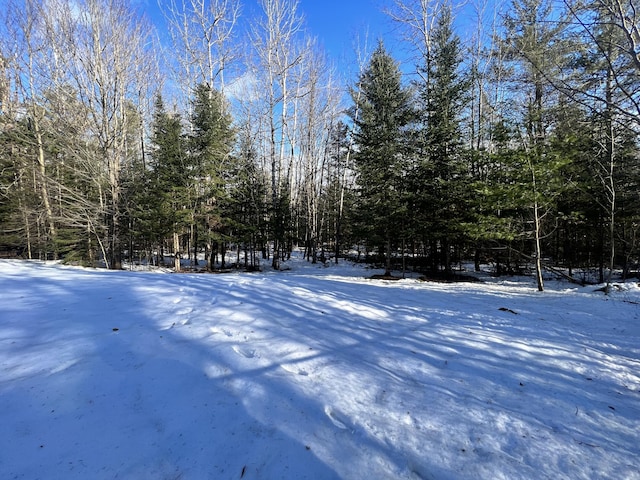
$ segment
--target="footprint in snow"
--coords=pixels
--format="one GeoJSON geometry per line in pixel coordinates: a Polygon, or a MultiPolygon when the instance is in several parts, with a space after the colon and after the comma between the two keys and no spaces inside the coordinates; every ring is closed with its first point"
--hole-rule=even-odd
{"type": "Polygon", "coordinates": [[[375,398],[375,402],[378,404],[383,404],[387,403],[387,394],[386,390],[382,390],[376,394],[375,398]]]}
{"type": "Polygon", "coordinates": [[[329,406],[325,406],[324,410],[326,414],[333,424],[337,427],[341,429],[348,429],[347,424],[347,419],[342,413],[338,412],[329,406]]]}
{"type": "Polygon", "coordinates": [[[286,364],[281,364],[280,367],[287,372],[293,374],[295,374],[303,376],[309,376],[309,374],[306,370],[298,368],[292,365],[286,364]]]}
{"type": "Polygon", "coordinates": [[[233,348],[234,352],[241,356],[245,358],[255,358],[256,354],[255,350],[249,350],[240,348],[242,347],[236,346],[231,347],[233,348]]]}

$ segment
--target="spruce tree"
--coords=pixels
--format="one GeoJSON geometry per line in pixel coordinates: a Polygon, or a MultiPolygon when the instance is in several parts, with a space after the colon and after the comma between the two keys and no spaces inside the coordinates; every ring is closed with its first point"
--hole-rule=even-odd
{"type": "Polygon", "coordinates": [[[357,148],[354,158],[357,171],[357,177],[362,213],[366,216],[370,229],[370,239],[383,247],[385,255],[385,275],[390,275],[393,241],[402,227],[402,217],[406,211],[406,195],[403,195],[404,184],[403,177],[405,173],[408,149],[407,130],[413,115],[410,103],[410,92],[402,85],[400,68],[380,41],[358,83],[352,94],[354,102],[358,101],[359,115],[353,119],[355,127],[355,141],[357,148]]]}
{"type": "MultiPolygon", "coordinates": [[[[623,213],[619,200],[627,196],[627,186],[636,193],[637,181],[629,183],[620,167],[633,157],[634,141],[628,142],[629,137],[636,137],[639,123],[637,116],[629,113],[636,111],[640,97],[640,83],[638,75],[637,53],[626,48],[628,40],[627,33],[618,15],[624,15],[624,7],[610,0],[604,0],[582,5],[571,4],[570,12],[584,29],[585,23],[583,17],[590,18],[587,39],[581,37],[574,47],[578,53],[574,55],[574,75],[571,83],[567,82],[562,89],[569,97],[578,101],[590,112],[594,146],[587,160],[592,166],[592,174],[600,183],[600,191],[594,197],[602,211],[598,214],[606,219],[606,235],[601,236],[600,282],[605,282],[604,265],[608,265],[605,290],[609,290],[618,255],[616,249],[618,243],[627,244],[625,231],[618,231],[618,215],[623,213]]],[[[633,206],[625,201],[624,211],[633,206]]]]}
{"type": "Polygon", "coordinates": [[[152,151],[150,164],[151,168],[146,179],[149,188],[145,197],[139,200],[142,206],[142,219],[145,229],[157,244],[160,256],[165,237],[171,236],[174,248],[174,265],[176,270],[180,270],[179,237],[187,226],[189,218],[189,195],[190,171],[188,167],[188,162],[180,115],[167,113],[161,96],[156,96],[155,109],[153,119],[151,141],[152,151]]]}
{"type": "MultiPolygon", "coordinates": [[[[459,37],[454,33],[450,6],[445,5],[440,13],[434,33],[434,42],[431,57],[423,68],[424,77],[430,80],[419,85],[422,109],[421,116],[418,169],[416,176],[417,184],[415,188],[416,200],[423,218],[419,227],[441,251],[441,262],[447,276],[451,274],[450,251],[455,241],[460,240],[467,211],[465,203],[466,177],[462,144],[461,119],[467,96],[469,83],[460,72],[462,57],[459,37]]],[[[438,257],[432,251],[432,259],[438,257]]]]}
{"type": "Polygon", "coordinates": [[[519,121],[522,140],[516,164],[522,167],[513,173],[525,173],[526,177],[517,179],[515,188],[528,203],[532,217],[528,234],[533,240],[533,259],[535,266],[537,287],[540,292],[544,290],[542,271],[543,242],[545,235],[545,221],[551,219],[562,182],[558,176],[564,160],[552,154],[548,147],[548,135],[553,119],[552,101],[556,99],[550,80],[559,73],[556,66],[560,63],[558,56],[561,52],[560,34],[563,22],[554,20],[553,4],[548,0],[513,0],[512,9],[505,18],[506,36],[503,44],[513,65],[513,98],[522,108],[519,121]]]}
{"type": "Polygon", "coordinates": [[[193,176],[196,181],[192,184],[193,192],[193,249],[198,250],[198,225],[204,229],[210,249],[209,269],[213,269],[216,250],[221,249],[224,256],[224,244],[228,234],[228,222],[225,218],[225,212],[229,207],[227,183],[229,173],[233,170],[232,165],[233,160],[232,152],[235,136],[232,126],[232,120],[227,108],[226,101],[222,93],[205,84],[201,84],[196,87],[192,103],[193,111],[191,118],[192,132],[189,141],[193,176]]]}
{"type": "Polygon", "coordinates": [[[245,138],[241,138],[238,150],[238,159],[232,172],[233,178],[230,187],[228,209],[228,218],[229,226],[233,231],[233,240],[238,243],[238,265],[244,262],[244,267],[249,270],[256,270],[260,268],[259,258],[257,252],[263,249],[266,243],[268,222],[266,221],[268,206],[268,178],[259,168],[257,154],[254,147],[245,138]],[[240,259],[240,249],[242,245],[244,252],[244,259],[240,259]]]}

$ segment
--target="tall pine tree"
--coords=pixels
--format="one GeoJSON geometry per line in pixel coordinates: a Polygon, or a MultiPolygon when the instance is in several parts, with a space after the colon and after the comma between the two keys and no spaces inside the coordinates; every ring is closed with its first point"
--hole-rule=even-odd
{"type": "Polygon", "coordinates": [[[195,250],[199,247],[198,234],[198,226],[203,227],[210,253],[209,270],[214,267],[215,255],[219,249],[224,253],[224,243],[228,235],[227,227],[229,222],[225,220],[225,211],[229,206],[227,183],[229,173],[233,171],[231,164],[233,160],[232,152],[235,136],[232,126],[232,120],[227,108],[226,101],[222,93],[205,84],[201,84],[196,87],[193,102],[193,111],[191,119],[192,133],[190,137],[190,152],[194,178],[193,189],[193,206],[192,243],[195,250]]]}
{"type": "Polygon", "coordinates": [[[540,292],[544,290],[542,271],[543,243],[546,234],[545,220],[551,220],[562,183],[559,176],[560,168],[564,166],[564,160],[552,154],[548,147],[548,136],[553,120],[553,111],[550,107],[555,99],[555,92],[550,85],[550,80],[559,73],[557,67],[560,62],[558,57],[562,52],[560,38],[563,22],[553,18],[554,12],[552,3],[548,0],[513,0],[511,10],[505,19],[506,37],[503,45],[513,66],[513,99],[522,106],[520,122],[521,147],[516,160],[516,188],[521,197],[528,203],[531,213],[530,232],[533,242],[533,259],[535,266],[537,287],[540,292]],[[526,178],[518,178],[517,173],[525,173],[526,178]]]}
{"type": "Polygon", "coordinates": [[[402,220],[406,212],[406,197],[403,193],[405,183],[403,177],[406,171],[407,149],[407,128],[413,117],[410,92],[402,85],[400,68],[380,41],[358,83],[352,94],[354,102],[358,101],[359,114],[353,118],[355,129],[354,135],[357,148],[354,159],[358,175],[357,179],[362,211],[370,228],[370,239],[383,248],[385,255],[385,275],[391,275],[391,262],[393,242],[403,226],[402,220]]]}
{"type": "Polygon", "coordinates": [[[156,96],[152,128],[151,143],[152,149],[150,167],[147,180],[148,189],[144,198],[140,200],[143,207],[140,213],[145,230],[157,246],[159,255],[162,254],[165,237],[170,236],[173,242],[175,270],[180,271],[180,236],[188,225],[189,217],[189,190],[189,172],[187,155],[180,116],[166,112],[162,96],[156,96]]]}
{"type": "Polygon", "coordinates": [[[463,162],[461,119],[468,91],[469,83],[460,72],[462,57],[459,37],[454,33],[450,6],[445,4],[440,13],[434,33],[434,41],[430,59],[423,68],[424,77],[430,80],[419,85],[421,104],[418,170],[414,178],[417,183],[415,188],[416,200],[423,219],[418,226],[432,245],[432,259],[440,258],[440,264],[444,267],[446,275],[451,275],[451,249],[454,243],[460,240],[467,210],[465,204],[465,166],[463,162]],[[436,249],[440,250],[440,255],[436,255],[436,249]]]}

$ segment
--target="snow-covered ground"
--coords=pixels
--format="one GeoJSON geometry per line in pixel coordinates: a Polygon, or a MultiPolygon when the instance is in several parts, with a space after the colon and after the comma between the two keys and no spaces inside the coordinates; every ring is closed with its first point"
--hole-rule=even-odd
{"type": "Polygon", "coordinates": [[[65,267],[56,264],[0,260],[0,479],[440,479],[640,479],[640,287],[630,282],[607,297],[591,288],[549,283],[546,293],[537,293],[531,279],[492,279],[476,284],[440,284],[406,280],[388,282],[365,279],[374,272],[344,265],[325,268],[295,262],[290,271],[224,275],[115,272],[65,267]]]}

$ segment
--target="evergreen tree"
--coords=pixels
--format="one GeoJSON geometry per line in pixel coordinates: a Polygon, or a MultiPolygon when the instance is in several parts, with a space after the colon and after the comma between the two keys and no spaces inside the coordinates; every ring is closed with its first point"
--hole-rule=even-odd
{"type": "MultiPolygon", "coordinates": [[[[467,190],[468,172],[465,165],[462,144],[461,119],[468,92],[469,83],[460,72],[462,57],[459,37],[454,33],[450,6],[446,4],[440,13],[434,33],[434,41],[430,59],[423,68],[424,77],[430,80],[419,85],[419,90],[422,106],[419,139],[419,155],[417,172],[414,178],[417,182],[415,187],[416,201],[422,217],[419,227],[433,244],[438,245],[441,251],[441,262],[447,275],[451,275],[451,261],[450,256],[452,245],[461,239],[467,211],[465,197],[467,190]]],[[[433,259],[438,257],[432,252],[433,259]]]]}
{"type": "Polygon", "coordinates": [[[226,188],[234,159],[232,153],[235,136],[232,126],[232,120],[227,108],[226,101],[222,93],[203,83],[196,87],[192,103],[193,109],[191,120],[192,132],[189,139],[193,184],[193,206],[192,243],[195,258],[199,244],[198,239],[198,225],[204,227],[210,252],[209,269],[213,269],[216,251],[220,249],[224,255],[224,246],[229,234],[228,227],[229,222],[224,212],[228,209],[228,189],[226,188]]]}
{"type": "Polygon", "coordinates": [[[4,113],[0,118],[0,226],[0,248],[4,251],[19,253],[30,259],[35,257],[36,251],[41,249],[39,239],[33,239],[32,231],[35,230],[33,217],[36,210],[37,200],[29,171],[28,149],[23,139],[27,130],[24,122],[15,121],[4,113]]]}
{"type": "Polygon", "coordinates": [[[355,141],[357,148],[354,158],[358,176],[357,181],[359,190],[362,212],[366,215],[370,230],[371,240],[383,246],[386,259],[385,264],[386,275],[390,275],[393,241],[402,227],[402,218],[406,213],[406,195],[402,194],[405,183],[403,177],[406,171],[408,153],[407,128],[414,116],[410,104],[411,97],[409,91],[402,85],[399,67],[380,41],[358,83],[357,90],[352,91],[353,100],[359,99],[359,115],[353,119],[355,126],[355,141]]]}
{"type": "MultiPolygon", "coordinates": [[[[635,61],[637,53],[626,50],[627,34],[618,16],[624,12],[623,7],[610,0],[602,0],[591,4],[577,5],[569,3],[573,18],[584,27],[584,16],[591,19],[587,39],[581,38],[575,49],[578,53],[574,55],[572,84],[566,83],[562,89],[568,96],[580,102],[590,112],[593,135],[593,148],[587,161],[591,164],[593,176],[599,180],[600,190],[595,198],[601,209],[599,216],[606,220],[605,235],[603,231],[600,253],[600,282],[605,282],[604,265],[608,267],[606,278],[608,290],[616,263],[618,237],[626,247],[628,243],[624,237],[625,228],[618,232],[617,216],[621,209],[618,200],[627,196],[627,186],[636,192],[638,181],[629,182],[624,172],[619,171],[622,165],[629,162],[629,153],[637,150],[634,139],[629,142],[629,137],[637,137],[638,117],[630,114],[637,107],[640,96],[640,83],[635,61]]],[[[625,210],[633,206],[625,201],[625,210]]]]}
{"type": "Polygon", "coordinates": [[[514,102],[518,102],[522,109],[519,122],[521,140],[516,164],[521,167],[515,173],[522,172],[526,177],[517,178],[516,187],[521,197],[529,204],[532,218],[530,232],[533,242],[533,255],[538,291],[544,290],[542,271],[542,243],[545,236],[545,219],[551,220],[555,201],[562,182],[558,175],[563,160],[549,153],[548,136],[553,114],[551,106],[556,98],[548,80],[558,73],[560,38],[563,22],[552,20],[553,8],[550,0],[513,0],[512,9],[505,19],[506,37],[503,46],[507,49],[509,57],[514,66],[513,91],[514,102]]]}
{"type": "Polygon", "coordinates": [[[327,243],[333,241],[334,260],[337,264],[344,245],[350,245],[352,235],[349,214],[353,209],[353,190],[348,183],[349,163],[352,147],[348,136],[349,128],[345,123],[339,122],[329,131],[328,162],[328,171],[327,188],[325,192],[323,201],[327,215],[327,243]]]}
{"type": "Polygon", "coordinates": [[[190,218],[188,207],[189,197],[190,172],[180,116],[166,112],[162,97],[158,95],[155,101],[155,109],[153,117],[151,141],[152,149],[150,167],[146,181],[148,188],[144,197],[139,199],[141,220],[146,231],[157,245],[158,255],[162,256],[164,240],[167,236],[172,236],[174,251],[174,265],[176,270],[180,270],[179,237],[187,226],[190,218]]]}
{"type": "MultiPolygon", "coordinates": [[[[515,197],[514,187],[513,170],[515,152],[511,147],[515,137],[514,128],[503,118],[490,127],[491,148],[482,153],[476,166],[477,171],[470,186],[474,194],[475,200],[472,204],[472,223],[468,226],[470,236],[480,245],[492,247],[501,246],[492,250],[497,274],[501,274],[505,266],[509,272],[512,268],[509,256],[501,254],[510,249],[522,230],[521,224],[518,220],[521,216],[515,197]]],[[[480,270],[480,257],[482,249],[477,247],[475,258],[475,270],[480,270]]]]}
{"type": "Polygon", "coordinates": [[[593,242],[595,232],[599,231],[599,222],[601,215],[597,212],[598,208],[593,196],[594,192],[599,191],[597,179],[590,170],[590,158],[593,154],[593,144],[591,128],[586,112],[574,103],[568,102],[565,97],[561,97],[556,111],[555,127],[549,138],[549,155],[555,157],[560,164],[559,181],[565,184],[558,189],[559,194],[556,203],[557,211],[555,225],[555,234],[550,237],[551,243],[549,247],[557,264],[567,267],[569,276],[573,275],[574,266],[588,267],[588,258],[597,258],[597,253],[589,247],[593,242]]]}
{"type": "Polygon", "coordinates": [[[259,169],[254,148],[245,139],[240,141],[238,160],[237,164],[233,171],[233,178],[229,195],[228,212],[229,225],[233,232],[233,238],[238,244],[238,265],[243,261],[245,268],[249,270],[259,269],[259,262],[257,252],[263,249],[267,240],[268,178],[259,169]],[[244,261],[239,257],[241,245],[244,251],[244,261]]]}

